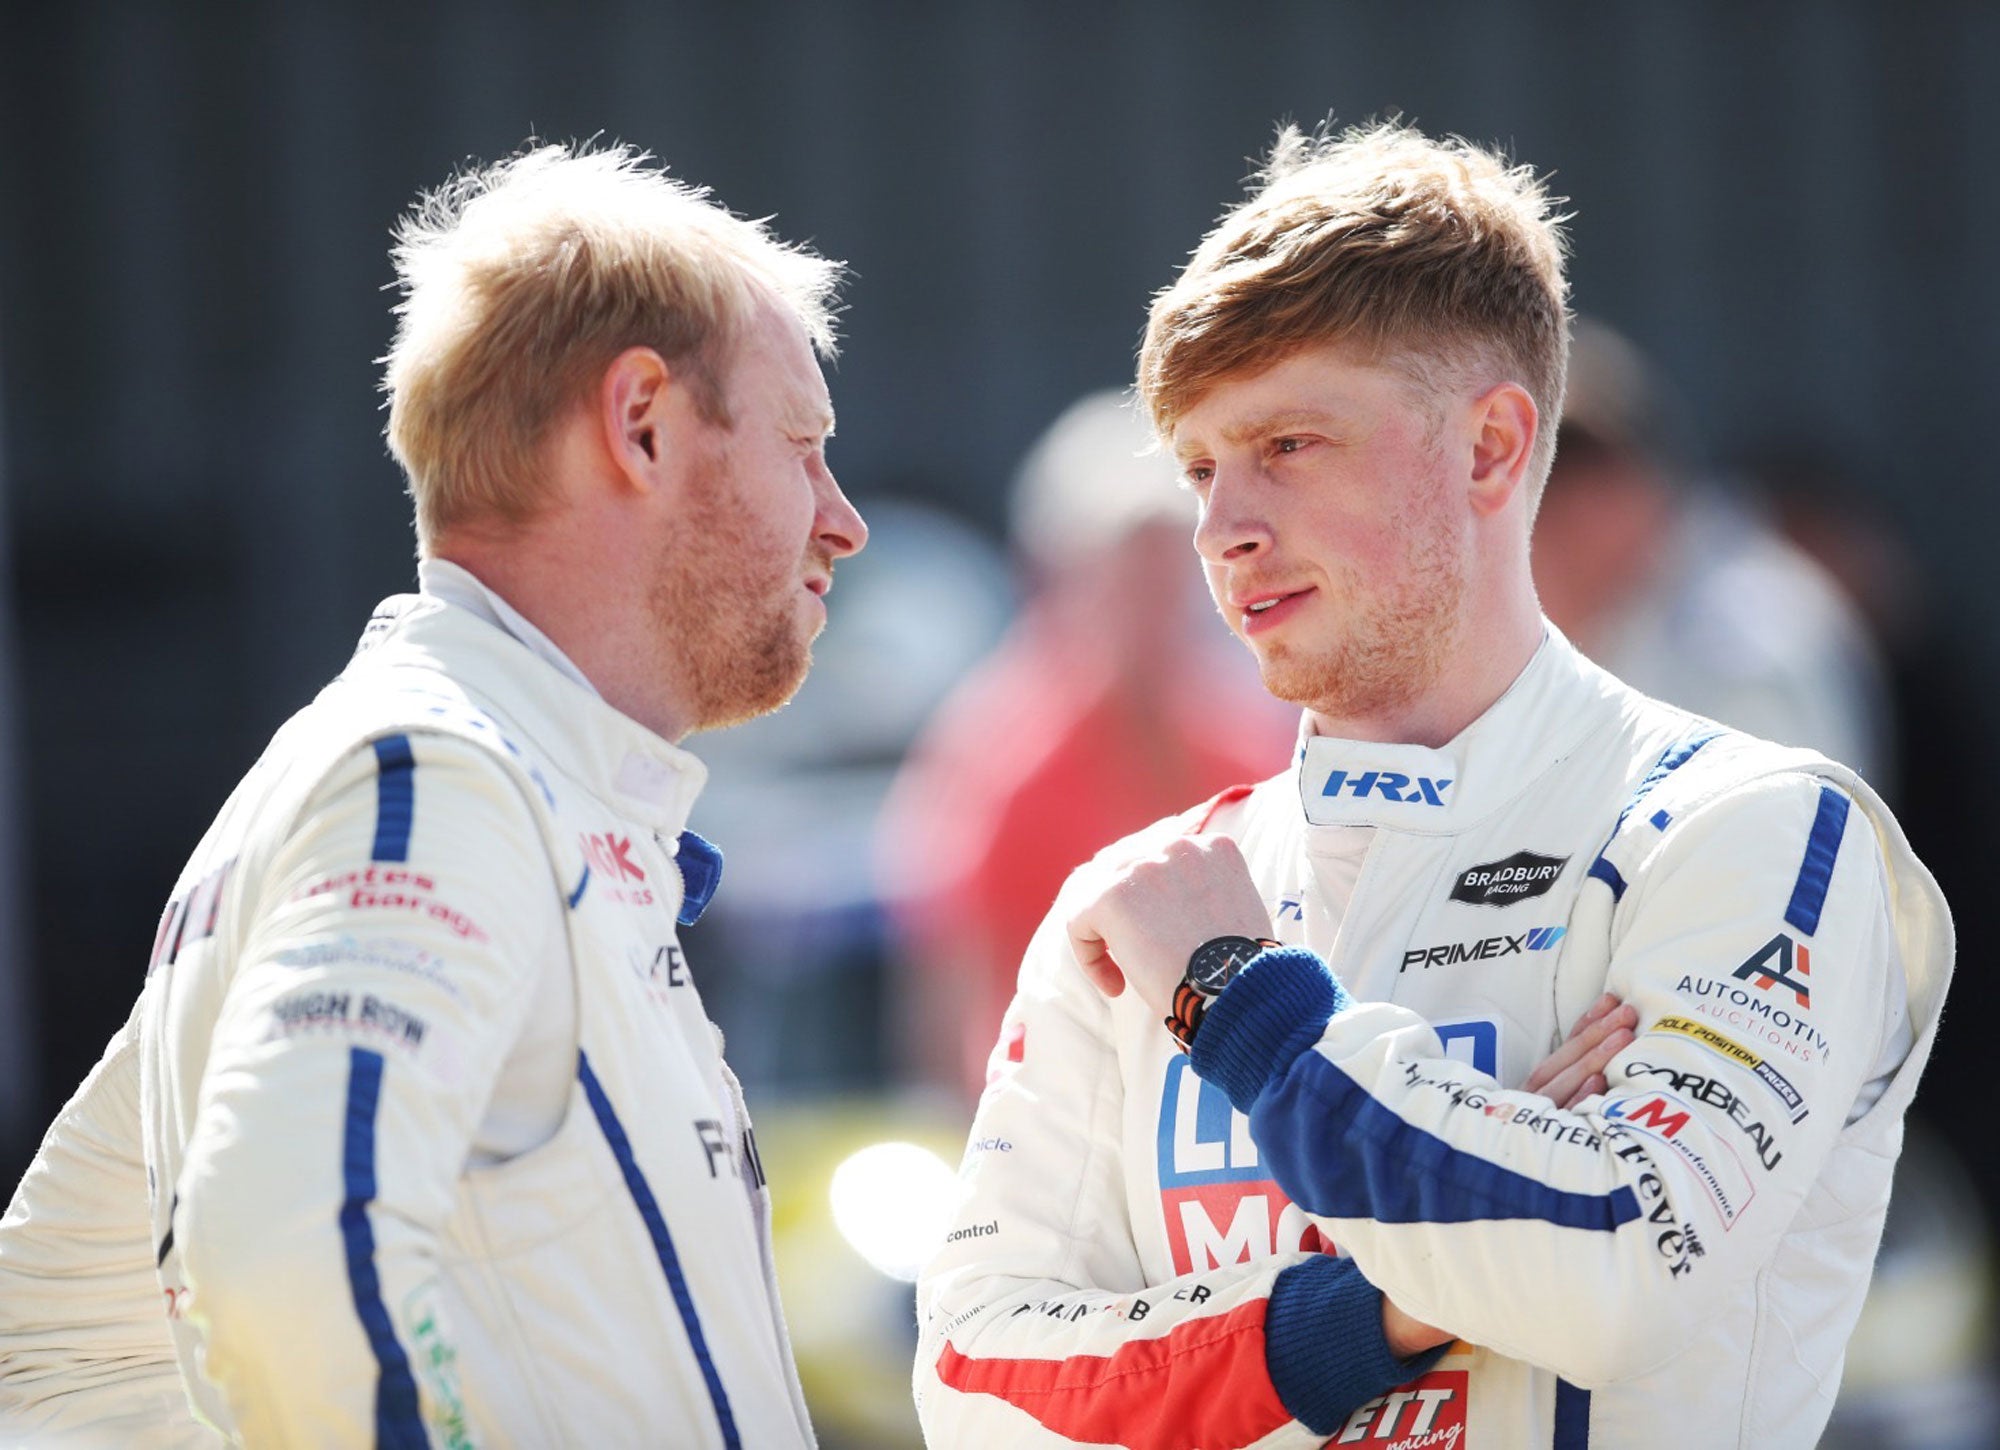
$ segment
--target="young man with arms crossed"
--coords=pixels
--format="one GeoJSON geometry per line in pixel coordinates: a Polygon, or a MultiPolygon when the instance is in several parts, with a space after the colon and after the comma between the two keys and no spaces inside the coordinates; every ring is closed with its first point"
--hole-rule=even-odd
{"type": "Polygon", "coordinates": [[[1529,575],[1529,531],[1563,396],[1568,325],[1559,234],[1540,185],[1479,149],[1390,126],[1316,142],[1288,133],[1254,197],[1224,218],[1154,307],[1140,361],[1140,392],[1202,506],[1195,542],[1216,601],[1278,695],[1306,711],[1292,770],[1118,844],[1071,879],[1029,953],[968,1152],[963,1207],[921,1284],[920,1409],[933,1444],[1196,1446],[1810,1446],[1825,1423],[1881,1229],[1905,1109],[1930,1046],[1951,961],[1950,919],[1874,792],[1837,763],[1735,734],[1634,693],[1578,655],[1540,616],[1529,575]],[[1616,1053],[1583,1095],[1529,1070],[1576,1023],[1598,1032],[1607,992],[1637,1028],[1598,1041],[1616,1053]]]}
{"type": "Polygon", "coordinates": [[[834,419],[815,351],[828,351],[834,264],[786,246],[630,153],[545,147],[451,182],[412,212],[395,253],[405,294],[386,373],[391,439],[416,503],[421,591],[380,605],[346,670],[281,731],[219,815],[176,886],[133,1017],[54,1126],[0,1230],[0,1410],[14,1433],[111,1445],[285,1444],[808,1445],[812,1440],[771,1275],[767,1197],[742,1101],[676,938],[713,892],[720,855],[684,827],[706,771],[677,741],[779,707],[805,678],[835,560],[858,551],[867,534],[824,459],[834,419]]]}

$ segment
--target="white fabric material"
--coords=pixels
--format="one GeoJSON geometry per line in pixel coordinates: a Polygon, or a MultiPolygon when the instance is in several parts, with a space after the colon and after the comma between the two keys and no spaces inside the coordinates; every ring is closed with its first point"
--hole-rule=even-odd
{"type": "Polygon", "coordinates": [[[579,668],[548,636],[470,570],[450,560],[428,557],[418,560],[419,591],[452,604],[501,629],[576,684],[596,695],[598,691],[579,668]]]}
{"type": "Polygon", "coordinates": [[[133,1020],[54,1128],[0,1232],[0,1413],[10,1430],[95,1436],[111,1423],[147,1425],[118,1444],[213,1444],[188,1412],[247,1444],[368,1444],[413,1406],[430,1444],[724,1445],[723,1405],[744,1445],[813,1443],[769,1273],[768,1203],[741,1103],[677,943],[682,881],[671,853],[707,772],[698,761],[608,707],[506,629],[434,594],[387,601],[344,674],[284,728],[231,798],[181,876],[133,1020]]]}
{"type": "MultiPolygon", "coordinates": [[[[950,1236],[919,1282],[919,1409],[932,1444],[1063,1445],[1040,1401],[954,1388],[972,1366],[1065,1364],[1076,1381],[1097,1373],[1090,1359],[1178,1333],[1191,1336],[1162,1379],[1217,1373],[1199,1329],[1268,1296],[1277,1272],[1334,1243],[1404,1308],[1465,1337],[1411,1395],[1375,1403],[1351,1440],[1376,1444],[1405,1404],[1485,1450],[1552,1444],[1560,1376],[1586,1390],[1590,1445],[1810,1446],[1827,1418],[1878,1242],[1905,1109],[1932,1039],[1952,957],[1944,903],[1879,799],[1849,772],[1818,757],[1723,733],[1672,772],[1620,823],[1637,788],[1671,748],[1714,727],[1627,690],[1552,634],[1509,693],[1443,751],[1309,739],[1297,768],[1220,813],[1208,828],[1236,838],[1272,912],[1272,936],[1320,953],[1360,1006],[1333,1019],[1318,1050],[1389,1115],[1527,1183],[1604,1196],[1623,1184],[1647,1214],[1601,1233],[1531,1218],[1484,1218],[1484,1199],[1431,1156],[1394,1158],[1368,1178],[1350,1165],[1365,1133],[1321,1141],[1324,1107],[1252,1122],[1194,1075],[1134,996],[1100,998],[1071,960],[1062,926],[1101,866],[1078,872],[1030,949],[976,1122],[950,1236]],[[1640,1009],[1641,1037],[1612,1064],[1610,1094],[1566,1115],[1517,1085],[1607,986],[1640,1009]],[[1434,1189],[1459,1217],[1446,1223],[1307,1214],[1278,1183],[1302,1164],[1350,1195],[1434,1189]],[[1804,934],[1786,919],[1825,787],[1852,801],[1818,927],[1804,934]],[[1677,1085],[1689,1111],[1686,1147],[1712,1168],[1721,1199],[1679,1148],[1607,1119],[1677,1085]],[[1745,969],[1781,933],[1810,950],[1809,1007],[1745,969]],[[1888,1060],[1896,1066],[1873,1107],[1849,1120],[1864,1079],[1888,1060]],[[1357,882],[1345,874],[1357,826],[1374,835],[1357,882]],[[1497,897],[1485,885],[1510,873],[1537,889],[1497,897]],[[1895,1004],[1906,997],[1914,1042],[1897,1035],[1895,1004]],[[1590,874],[1601,850],[1625,889],[1590,874]]],[[[1270,1392],[1239,1357],[1192,1401],[1270,1392]]],[[[1108,862],[1192,828],[1187,818],[1163,822],[1099,856],[1108,862]]],[[[1254,1443],[1315,1446],[1323,1437],[1292,1421],[1254,1443]]],[[[1255,967],[1216,1004],[1254,989],[1255,967]]]]}

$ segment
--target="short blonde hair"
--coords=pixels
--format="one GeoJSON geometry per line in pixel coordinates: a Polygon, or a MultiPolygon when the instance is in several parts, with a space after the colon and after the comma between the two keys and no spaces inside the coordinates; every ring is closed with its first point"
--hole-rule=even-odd
{"type": "Polygon", "coordinates": [[[1569,338],[1562,221],[1536,174],[1458,137],[1440,143],[1397,121],[1337,133],[1283,128],[1249,199],[1225,214],[1175,281],[1155,298],[1140,355],[1137,390],[1163,437],[1212,385],[1233,373],[1263,371],[1301,348],[1335,342],[1357,346],[1369,359],[1400,366],[1431,392],[1473,367],[1502,369],[1534,397],[1541,421],[1530,472],[1531,499],[1537,497],[1552,457],[1565,384],[1569,338]]]}
{"type": "Polygon", "coordinates": [[[841,265],[775,239],[765,222],[734,217],[700,189],[672,179],[648,155],[624,146],[542,145],[484,168],[464,171],[420,199],[396,227],[393,257],[401,290],[396,336],[384,362],[388,445],[407,475],[421,542],[453,523],[480,516],[517,523],[534,515],[545,497],[543,446],[557,417],[589,394],[612,359],[630,346],[650,346],[685,376],[705,417],[726,425],[730,416],[722,384],[734,342],[767,299],[794,311],[822,356],[833,352],[833,307],[841,265]]]}

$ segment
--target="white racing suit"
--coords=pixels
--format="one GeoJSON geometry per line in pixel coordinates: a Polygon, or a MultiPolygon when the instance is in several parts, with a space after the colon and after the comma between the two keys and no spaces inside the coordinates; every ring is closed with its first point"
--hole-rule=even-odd
{"type": "Polygon", "coordinates": [[[1101,863],[1203,827],[1239,841],[1285,948],[1262,952],[1213,1005],[1187,1059],[1131,993],[1104,1000],[1074,966],[1062,928],[1103,867],[1080,870],[1029,950],[975,1124],[948,1241],[919,1282],[918,1398],[932,1445],[1511,1447],[1810,1447],[1827,1419],[1882,1227],[1905,1110],[1931,1043],[1951,963],[1950,920],[1934,885],[1874,792],[1839,765],[1733,733],[1636,695],[1550,633],[1523,676],[1481,719],[1443,749],[1306,738],[1294,771],[1121,843],[1101,863]],[[1640,1012],[1639,1037],[1609,1068],[1609,1092],[1564,1112],[1516,1085],[1607,988],[1640,1012]],[[1363,1276],[1406,1311],[1461,1336],[1442,1357],[1398,1367],[1381,1344],[1379,1301],[1353,1295],[1363,1276]]]}
{"type": "Polygon", "coordinates": [[[769,1269],[768,1202],[746,1116],[676,938],[711,892],[720,857],[682,829],[706,771],[476,613],[427,595],[387,601],[345,672],[281,731],[221,812],[176,885],[132,1019],[53,1128],[0,1233],[0,1442],[207,1445],[221,1435],[259,1445],[803,1446],[812,1439],[769,1269]]]}

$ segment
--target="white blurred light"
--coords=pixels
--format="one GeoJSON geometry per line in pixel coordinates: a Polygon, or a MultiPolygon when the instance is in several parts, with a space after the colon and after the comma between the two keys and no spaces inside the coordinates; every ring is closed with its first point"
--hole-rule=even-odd
{"type": "Polygon", "coordinates": [[[911,1142],[886,1142],[865,1147],[844,1160],[833,1173],[829,1193],[834,1221],[843,1237],[870,1265],[887,1276],[910,1283],[942,1241],[957,1186],[955,1171],[935,1153],[911,1142]]]}

